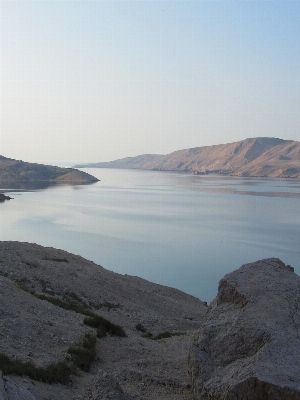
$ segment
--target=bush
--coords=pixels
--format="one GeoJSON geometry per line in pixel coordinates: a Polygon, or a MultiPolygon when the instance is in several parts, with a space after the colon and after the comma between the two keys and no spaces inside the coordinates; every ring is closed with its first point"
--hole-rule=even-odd
{"type": "Polygon", "coordinates": [[[137,330],[144,333],[146,332],[146,330],[143,326],[143,325],[139,323],[140,324],[138,324],[135,326],[136,330],[137,330]]]}
{"type": "Polygon", "coordinates": [[[166,331],[167,332],[163,332],[155,336],[153,336],[153,334],[149,332],[145,333],[146,334],[140,335],[144,338],[145,338],[153,340],[158,340],[166,338],[169,338],[175,336],[180,336],[185,335],[185,333],[179,332],[173,332],[173,333],[166,331]]]}
{"type": "Polygon", "coordinates": [[[122,337],[126,337],[126,334],[123,328],[120,326],[112,323],[106,319],[96,314],[91,313],[90,316],[85,317],[84,319],[84,323],[89,326],[95,328],[97,328],[97,336],[100,338],[106,336],[106,333],[109,333],[110,335],[122,337]]]}
{"type": "Polygon", "coordinates": [[[45,367],[36,367],[32,361],[27,362],[23,362],[19,360],[10,360],[9,357],[3,354],[0,354],[0,369],[4,375],[11,374],[19,375],[20,376],[25,375],[34,380],[40,381],[51,384],[56,383],[67,384],[70,380],[70,375],[74,373],[74,369],[64,361],[61,361],[57,363],[53,363],[45,367]]]}
{"type": "Polygon", "coordinates": [[[86,372],[88,372],[91,366],[95,359],[96,355],[96,336],[90,333],[87,333],[83,342],[80,346],[69,346],[68,352],[71,356],[74,366],[86,372]]]}

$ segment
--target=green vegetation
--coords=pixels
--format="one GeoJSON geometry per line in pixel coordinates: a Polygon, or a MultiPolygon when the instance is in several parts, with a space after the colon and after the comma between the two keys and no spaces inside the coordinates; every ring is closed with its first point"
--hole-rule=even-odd
{"type": "Polygon", "coordinates": [[[126,334],[123,328],[120,326],[112,323],[106,319],[98,315],[91,312],[90,315],[85,318],[84,319],[84,323],[87,325],[97,329],[97,337],[100,338],[104,337],[108,333],[113,336],[126,337],[126,334]]]}
{"type": "Polygon", "coordinates": [[[117,304],[112,303],[105,301],[107,302],[101,303],[97,303],[89,302],[90,306],[96,309],[101,309],[99,308],[105,307],[110,311],[112,309],[121,308],[121,306],[118,302],[117,304]]]}
{"type": "Polygon", "coordinates": [[[154,336],[153,335],[153,334],[149,332],[144,333],[146,334],[140,335],[144,338],[154,340],[158,340],[166,338],[168,338],[176,336],[181,336],[186,334],[182,332],[172,332],[166,331],[154,336]]]}
{"type": "Polygon", "coordinates": [[[143,325],[139,323],[140,324],[138,324],[135,326],[136,330],[137,330],[144,333],[146,332],[146,330],[143,326],[143,325]]]}
{"type": "Polygon", "coordinates": [[[0,354],[0,369],[4,375],[11,374],[19,375],[20,376],[25,375],[34,380],[40,381],[51,384],[56,383],[67,384],[70,380],[70,375],[75,372],[74,367],[72,367],[65,361],[61,361],[57,363],[53,363],[45,367],[36,367],[31,361],[27,362],[23,362],[19,360],[10,360],[9,357],[3,354],[0,354]]]}
{"type": "Polygon", "coordinates": [[[91,366],[95,359],[96,355],[96,336],[91,333],[87,333],[83,342],[81,346],[70,346],[67,352],[71,355],[71,357],[74,366],[86,372],[88,372],[91,366]]]}
{"type": "Polygon", "coordinates": [[[47,256],[42,259],[44,260],[50,261],[61,262],[68,263],[69,261],[65,258],[48,258],[47,256]]]}
{"type": "Polygon", "coordinates": [[[36,367],[32,361],[26,362],[17,359],[11,360],[6,354],[0,354],[0,369],[4,375],[13,374],[21,376],[25,375],[34,380],[51,384],[56,383],[65,384],[69,382],[71,374],[76,374],[76,367],[84,371],[88,372],[96,356],[96,336],[92,333],[87,333],[81,345],[79,346],[70,346],[67,352],[70,354],[73,365],[71,365],[66,361],[60,361],[56,363],[52,363],[46,367],[36,367]]]}
{"type": "MultiPolygon", "coordinates": [[[[50,296],[36,294],[35,291],[31,291],[25,286],[19,284],[19,288],[27,292],[41,300],[47,301],[54,305],[69,311],[75,312],[87,316],[84,319],[84,324],[97,329],[97,337],[100,338],[105,337],[107,333],[114,336],[126,337],[126,334],[124,330],[121,326],[114,324],[105,318],[100,316],[84,306],[80,305],[73,301],[64,301],[58,298],[50,296]]],[[[75,293],[69,293],[73,298],[75,297],[82,301],[75,293]]]]}
{"type": "Polygon", "coordinates": [[[166,338],[169,338],[174,336],[178,336],[185,335],[185,333],[178,332],[174,332],[172,333],[168,331],[163,332],[155,336],[153,336],[153,334],[147,331],[142,324],[138,323],[135,327],[136,329],[137,330],[143,333],[141,336],[142,337],[148,339],[154,340],[158,340],[166,338]]]}

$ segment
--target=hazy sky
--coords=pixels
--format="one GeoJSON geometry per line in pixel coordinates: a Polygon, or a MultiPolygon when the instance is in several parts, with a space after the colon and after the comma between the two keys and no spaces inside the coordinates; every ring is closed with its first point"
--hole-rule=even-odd
{"type": "Polygon", "coordinates": [[[35,0],[0,0],[1,24],[1,119],[0,154],[7,157],[39,162],[84,162],[104,161],[146,153],[168,153],[177,149],[230,142],[257,136],[269,136],[300,141],[300,1],[195,0],[168,1],[152,0],[82,0],[35,0]]]}

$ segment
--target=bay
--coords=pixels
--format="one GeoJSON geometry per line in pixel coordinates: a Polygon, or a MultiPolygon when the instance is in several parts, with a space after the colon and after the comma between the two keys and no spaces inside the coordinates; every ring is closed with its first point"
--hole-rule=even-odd
{"type": "MultiPolygon", "coordinates": [[[[34,189],[31,185],[30,190],[12,191],[9,195],[15,199],[0,204],[0,240],[13,240],[37,243],[45,246],[59,248],[82,256],[118,273],[140,276],[150,281],[177,288],[209,302],[215,297],[219,280],[226,274],[246,263],[269,257],[277,257],[294,267],[296,272],[300,274],[300,180],[290,179],[245,178],[209,175],[205,176],[152,171],[104,169],[81,169],[95,176],[102,181],[89,185],[58,185],[34,189]]],[[[10,186],[1,189],[14,189],[10,186]]]]}

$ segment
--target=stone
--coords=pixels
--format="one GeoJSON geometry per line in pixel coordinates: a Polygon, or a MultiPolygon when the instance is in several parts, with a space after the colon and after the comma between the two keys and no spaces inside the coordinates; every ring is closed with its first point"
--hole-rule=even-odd
{"type": "Polygon", "coordinates": [[[131,397],[125,394],[115,377],[107,373],[106,371],[99,369],[94,380],[92,387],[87,392],[85,396],[86,400],[131,400],[131,397]]]}
{"type": "Polygon", "coordinates": [[[20,396],[19,391],[17,385],[7,378],[4,378],[4,384],[8,400],[23,400],[20,396]]]}
{"type": "Polygon", "coordinates": [[[7,397],[5,392],[4,383],[2,373],[0,370],[0,400],[7,400],[7,397]]]}
{"type": "Polygon", "coordinates": [[[18,386],[7,377],[5,376],[3,377],[1,370],[0,373],[0,400],[36,400],[36,397],[31,393],[27,387],[18,386]]]}
{"type": "Polygon", "coordinates": [[[282,400],[300,400],[300,333],[300,277],[295,274],[292,267],[286,265],[278,259],[271,258],[244,265],[239,269],[225,276],[220,282],[217,296],[210,306],[190,351],[189,358],[189,368],[193,392],[195,399],[234,400],[257,400],[261,399],[282,400]]]}

